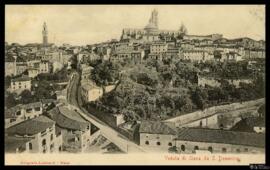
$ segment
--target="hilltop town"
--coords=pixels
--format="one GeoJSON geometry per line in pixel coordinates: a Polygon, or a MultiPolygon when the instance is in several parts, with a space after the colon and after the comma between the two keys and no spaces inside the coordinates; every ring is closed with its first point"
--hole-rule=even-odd
{"type": "Polygon", "coordinates": [[[247,37],[242,37],[235,39],[228,39],[221,34],[201,35],[190,35],[185,25],[181,24],[179,30],[160,30],[158,23],[158,10],[153,10],[146,26],[140,29],[132,28],[123,28],[122,34],[119,40],[114,39],[101,43],[82,46],[76,46],[65,44],[58,46],[48,41],[49,32],[47,22],[43,24],[41,32],[43,43],[22,44],[5,42],[5,153],[14,153],[126,153],[149,152],[184,153],[265,153],[265,40],[257,41],[247,37]]]}

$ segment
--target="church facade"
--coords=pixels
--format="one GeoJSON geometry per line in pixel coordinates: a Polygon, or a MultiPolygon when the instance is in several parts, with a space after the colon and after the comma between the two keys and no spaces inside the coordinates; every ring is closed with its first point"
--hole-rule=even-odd
{"type": "Polygon", "coordinates": [[[158,25],[158,14],[157,10],[153,10],[151,14],[151,16],[148,23],[145,27],[146,28],[141,29],[127,28],[123,29],[122,33],[121,40],[128,39],[142,40],[148,42],[156,41],[160,40],[160,35],[177,37],[178,36],[182,33],[181,32],[180,30],[159,30],[158,25]]]}

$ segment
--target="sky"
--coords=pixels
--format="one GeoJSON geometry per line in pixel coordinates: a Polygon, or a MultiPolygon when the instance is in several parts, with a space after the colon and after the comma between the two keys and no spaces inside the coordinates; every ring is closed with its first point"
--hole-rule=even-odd
{"type": "Polygon", "coordinates": [[[42,43],[42,26],[46,21],[49,34],[48,38],[49,42],[59,45],[66,43],[74,45],[84,45],[102,42],[113,39],[119,39],[123,28],[144,28],[148,22],[153,8],[158,10],[159,29],[176,30],[180,28],[181,22],[185,25],[189,34],[196,35],[204,35],[216,33],[223,34],[223,37],[228,38],[250,37],[256,40],[265,40],[265,6],[261,5],[184,5],[5,5],[5,41],[9,43],[18,43],[22,44],[31,43],[42,43]]]}

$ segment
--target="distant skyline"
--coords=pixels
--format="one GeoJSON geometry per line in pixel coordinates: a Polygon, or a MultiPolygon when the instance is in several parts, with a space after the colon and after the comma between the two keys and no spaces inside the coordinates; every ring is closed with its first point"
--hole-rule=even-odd
{"type": "Polygon", "coordinates": [[[265,40],[265,5],[172,5],[83,5],[6,5],[5,10],[5,41],[9,43],[18,43],[22,44],[33,43],[42,43],[42,34],[41,34],[43,23],[47,22],[48,30],[49,43],[54,43],[58,45],[65,43],[73,45],[84,45],[104,42],[113,39],[119,39],[122,33],[122,29],[127,28],[144,28],[148,22],[152,9],[158,9],[159,29],[174,30],[178,30],[182,22],[187,28],[188,34],[197,35],[204,35],[216,33],[223,34],[223,37],[231,39],[231,38],[248,37],[257,40],[265,40]]]}

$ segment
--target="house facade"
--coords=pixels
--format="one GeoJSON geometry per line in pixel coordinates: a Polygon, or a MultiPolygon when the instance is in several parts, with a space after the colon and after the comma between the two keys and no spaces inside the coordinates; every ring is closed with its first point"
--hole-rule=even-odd
{"type": "Polygon", "coordinates": [[[20,145],[22,146],[17,147],[11,146],[12,145],[11,141],[9,144],[9,142],[5,143],[5,148],[13,147],[13,150],[10,150],[10,152],[21,153],[57,153],[62,150],[62,137],[61,133],[56,133],[55,124],[55,122],[45,116],[39,116],[39,117],[25,121],[9,128],[6,131],[7,136],[14,137],[18,138],[16,139],[18,140],[20,139],[26,142],[20,145]],[[23,151],[18,149],[23,148],[23,151]]]}

